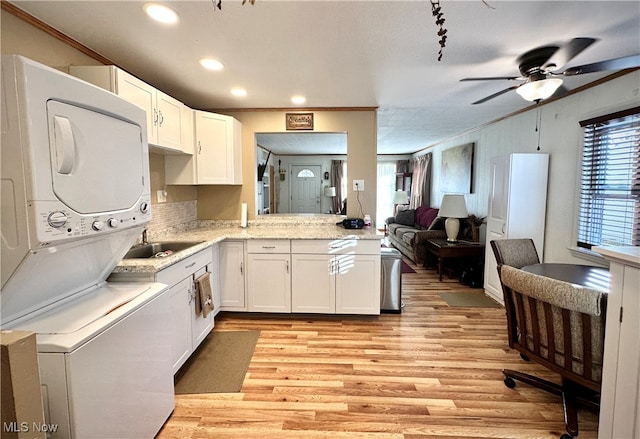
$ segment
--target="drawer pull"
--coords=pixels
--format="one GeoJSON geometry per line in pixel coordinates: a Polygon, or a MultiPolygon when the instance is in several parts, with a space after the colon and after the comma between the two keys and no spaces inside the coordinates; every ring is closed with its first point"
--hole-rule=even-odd
{"type": "Polygon", "coordinates": [[[193,261],[193,262],[189,264],[184,267],[186,269],[193,267],[196,263],[196,261],[193,261]]]}
{"type": "Polygon", "coordinates": [[[274,245],[270,246],[262,246],[263,249],[274,249],[277,247],[274,245]]]}

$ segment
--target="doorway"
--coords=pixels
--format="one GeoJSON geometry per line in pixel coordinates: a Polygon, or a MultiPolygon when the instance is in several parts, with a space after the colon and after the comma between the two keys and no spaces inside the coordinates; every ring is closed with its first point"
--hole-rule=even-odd
{"type": "Polygon", "coordinates": [[[290,193],[291,195],[290,202],[290,213],[321,213],[321,190],[322,180],[321,176],[322,170],[320,165],[291,165],[290,193]]]}

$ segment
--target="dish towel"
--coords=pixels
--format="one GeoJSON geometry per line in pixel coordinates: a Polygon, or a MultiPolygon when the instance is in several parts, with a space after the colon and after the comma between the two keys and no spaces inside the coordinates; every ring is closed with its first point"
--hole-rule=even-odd
{"type": "Polygon", "coordinates": [[[196,315],[199,315],[201,311],[205,319],[214,308],[210,278],[210,273],[206,273],[196,279],[196,301],[195,307],[196,315]]]}

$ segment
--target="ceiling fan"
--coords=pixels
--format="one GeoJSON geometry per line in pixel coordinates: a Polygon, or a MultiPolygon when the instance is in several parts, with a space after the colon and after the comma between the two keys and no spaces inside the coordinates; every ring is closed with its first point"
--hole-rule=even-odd
{"type": "Polygon", "coordinates": [[[563,80],[557,76],[572,76],[603,71],[619,70],[640,67],[640,55],[632,55],[569,68],[563,71],[561,70],[569,61],[598,40],[593,38],[575,38],[560,46],[552,45],[533,49],[519,56],[517,60],[521,76],[489,77],[463,78],[459,81],[513,80],[526,82],[510,87],[472,103],[473,105],[480,104],[510,91],[514,90],[526,100],[538,102],[551,96],[560,88],[565,93],[569,91],[562,86],[563,80]]]}

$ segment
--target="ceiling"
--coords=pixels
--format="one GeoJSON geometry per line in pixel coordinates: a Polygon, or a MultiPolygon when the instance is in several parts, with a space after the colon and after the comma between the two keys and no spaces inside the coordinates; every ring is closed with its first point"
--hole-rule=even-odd
{"type": "MultiPolygon", "coordinates": [[[[211,0],[192,1],[161,1],[179,13],[179,24],[171,26],[154,23],[144,14],[142,1],[16,1],[12,3],[106,57],[133,74],[196,109],[292,108],[291,95],[302,94],[308,99],[301,108],[378,107],[378,154],[410,153],[532,105],[512,91],[477,106],[473,102],[515,84],[507,81],[459,82],[464,77],[519,75],[516,58],[530,49],[551,44],[560,44],[576,37],[593,37],[599,40],[570,61],[565,68],[640,53],[640,1],[501,1],[497,0],[441,1],[448,36],[440,63],[438,59],[439,39],[429,0],[401,1],[289,1],[257,0],[254,5],[236,0],[223,0],[219,11],[211,0]],[[204,56],[220,59],[226,67],[221,73],[204,70],[197,61],[204,56]],[[232,87],[244,87],[249,94],[238,99],[229,93],[232,87]]],[[[603,72],[564,78],[566,88],[573,89],[606,76],[603,72]]]]}

